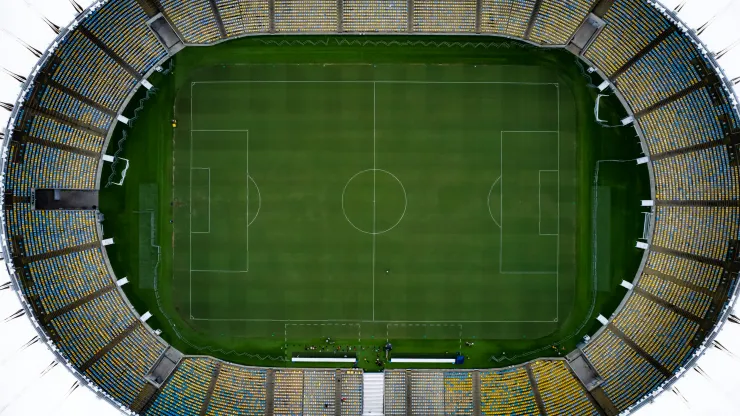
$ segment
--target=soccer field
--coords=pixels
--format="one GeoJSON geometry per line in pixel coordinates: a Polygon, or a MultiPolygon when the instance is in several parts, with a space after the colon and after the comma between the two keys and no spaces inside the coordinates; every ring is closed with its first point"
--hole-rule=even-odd
{"type": "Polygon", "coordinates": [[[257,65],[198,72],[177,97],[174,163],[174,266],[175,306],[183,318],[204,335],[254,338],[282,335],[286,340],[322,337],[416,339],[505,339],[538,338],[554,331],[572,309],[575,280],[575,111],[571,92],[564,93],[554,74],[530,68],[462,65],[257,65]]]}

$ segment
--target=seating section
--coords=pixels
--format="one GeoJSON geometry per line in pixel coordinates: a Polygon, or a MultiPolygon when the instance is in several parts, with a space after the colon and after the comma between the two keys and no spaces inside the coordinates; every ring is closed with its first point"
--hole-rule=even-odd
{"type": "Polygon", "coordinates": [[[349,369],[342,375],[341,382],[341,405],[340,414],[345,415],[361,415],[363,410],[363,373],[361,370],[353,369],[349,369]]]}
{"type": "Polygon", "coordinates": [[[206,414],[211,416],[224,415],[249,415],[264,414],[266,406],[266,370],[257,368],[247,368],[240,366],[228,364],[223,364],[220,371],[206,414]]]}
{"type": "Polygon", "coordinates": [[[63,116],[84,124],[103,130],[107,130],[111,125],[113,121],[113,117],[87,104],[61,92],[60,90],[44,85],[40,102],[40,107],[60,113],[63,116]]]}
{"type": "Polygon", "coordinates": [[[407,375],[406,371],[400,370],[394,371],[385,371],[384,400],[384,415],[399,416],[403,416],[407,415],[406,402],[406,395],[407,375]]]}
{"type": "Polygon", "coordinates": [[[596,0],[572,0],[565,2],[561,0],[543,0],[534,24],[530,33],[530,39],[536,42],[548,45],[565,45],[589,12],[596,0]]]}
{"type": "Polygon", "coordinates": [[[65,145],[76,147],[81,149],[99,153],[103,151],[105,137],[93,134],[87,131],[69,126],[61,123],[52,118],[41,115],[29,116],[25,129],[31,137],[47,140],[65,145]]]}
{"type": "Polygon", "coordinates": [[[415,32],[439,32],[443,33],[464,32],[475,32],[476,12],[476,0],[415,0],[414,4],[413,27],[415,32]]]}
{"type": "Polygon", "coordinates": [[[74,364],[79,366],[98,352],[114,338],[125,330],[136,319],[130,314],[119,293],[114,290],[95,298],[52,320],[51,324],[61,339],[59,347],[67,358],[74,364]]]}
{"type": "Polygon", "coordinates": [[[638,282],[638,287],[653,295],[658,297],[698,317],[703,318],[711,305],[711,298],[705,294],[698,292],[677,284],[647,273],[643,273],[638,282]]]}
{"type": "Polygon", "coordinates": [[[264,33],[269,31],[269,0],[215,0],[228,37],[235,37],[252,33],[264,33]]]}
{"type": "Polygon", "coordinates": [[[638,294],[632,294],[621,312],[611,322],[641,348],[662,364],[670,371],[676,371],[693,349],[689,344],[699,327],[695,322],[691,321],[660,305],[638,294]]]}
{"type": "Polygon", "coordinates": [[[452,371],[444,372],[444,414],[451,415],[473,415],[473,393],[472,372],[452,371]]]}
{"type": "Polygon", "coordinates": [[[602,387],[607,395],[619,410],[624,410],[657,387],[665,378],[647,361],[640,356],[625,343],[606,328],[600,335],[592,339],[590,343],[585,347],[584,352],[598,373],[605,381],[602,387]]]}
{"type": "Polygon", "coordinates": [[[485,33],[505,35],[523,39],[535,6],[536,0],[482,0],[481,9],[481,32],[485,33]]]}
{"type": "Polygon", "coordinates": [[[405,32],[408,28],[408,4],[407,0],[343,0],[343,30],[349,32],[405,32]]]}
{"type": "Polygon", "coordinates": [[[95,178],[97,171],[98,159],[33,143],[17,144],[25,150],[23,163],[15,163],[8,166],[7,170],[6,189],[11,190],[17,195],[31,196],[32,189],[96,189],[95,178]]]}
{"type": "Polygon", "coordinates": [[[220,39],[220,32],[212,10],[208,0],[190,0],[186,1],[178,0],[160,0],[160,3],[163,7],[166,15],[174,25],[184,38],[184,42],[192,44],[205,44],[214,42],[220,39]]]}
{"type": "Polygon", "coordinates": [[[514,367],[510,368],[480,372],[481,400],[481,415],[534,415],[539,413],[532,388],[525,367],[514,367]]]}
{"type": "Polygon", "coordinates": [[[548,415],[586,415],[599,416],[598,412],[588,399],[578,380],[568,370],[564,361],[560,360],[540,360],[531,364],[531,368],[546,411],[548,415]]]}
{"type": "Polygon", "coordinates": [[[738,220],[740,220],[737,209],[725,207],[691,207],[657,206],[655,212],[655,226],[652,244],[718,260],[724,260],[728,250],[728,243],[730,239],[738,239],[738,220]]]}
{"type": "Polygon", "coordinates": [[[585,56],[606,74],[610,76],[663,32],[669,28],[670,24],[654,7],[644,0],[615,0],[603,18],[606,25],[596,39],[586,51],[585,56]]]}
{"type": "Polygon", "coordinates": [[[92,365],[86,374],[123,404],[132,405],[145,383],[144,377],[165,349],[165,344],[161,343],[155,336],[139,324],[136,329],[111,350],[92,365]]]}
{"type": "Polygon", "coordinates": [[[722,114],[732,114],[733,110],[726,105],[715,107],[712,102],[707,89],[701,88],[679,99],[657,109],[640,118],[639,123],[649,148],[650,153],[654,155],[660,153],[723,139],[725,135],[720,121],[718,117],[722,114]]]}
{"type": "Polygon", "coordinates": [[[656,199],[661,200],[735,200],[740,199],[739,184],[740,177],[737,167],[730,166],[730,161],[725,146],[719,146],[694,152],[681,154],[667,158],[653,161],[655,180],[656,199]]]}
{"type": "Polygon", "coordinates": [[[335,414],[336,385],[335,370],[304,370],[303,401],[303,415],[331,415],[335,414]]]}
{"type": "Polygon", "coordinates": [[[651,251],[649,254],[646,267],[667,275],[672,276],[680,280],[706,288],[713,291],[717,289],[722,273],[722,268],[718,266],[703,263],[662,253],[651,251]]]}
{"type": "Polygon", "coordinates": [[[411,414],[416,415],[423,415],[444,414],[444,381],[442,372],[438,371],[424,372],[415,371],[411,373],[410,385],[411,403],[411,414]]]}
{"type": "Polygon", "coordinates": [[[101,248],[94,248],[85,251],[72,253],[31,263],[27,267],[35,284],[42,303],[46,311],[55,311],[113,283],[102,257],[101,248]]]}
{"type": "Polygon", "coordinates": [[[145,414],[150,415],[168,416],[173,415],[189,415],[198,414],[207,394],[208,389],[217,362],[211,358],[184,358],[161,390],[154,402],[145,414]]]}
{"type": "Polygon", "coordinates": [[[274,403],[274,415],[301,415],[303,410],[304,382],[304,375],[301,370],[285,369],[275,370],[274,403]]]}
{"type": "Polygon", "coordinates": [[[62,61],[61,65],[56,66],[52,76],[53,80],[110,110],[117,110],[122,104],[124,99],[137,83],[136,79],[101,49],[78,31],[73,31],[55,53],[62,61]]]}
{"type": "Polygon", "coordinates": [[[27,257],[64,249],[70,247],[93,242],[97,240],[96,217],[95,213],[91,211],[57,211],[33,210],[30,204],[16,204],[13,210],[6,212],[6,218],[9,234],[22,236],[24,240],[24,245],[27,257]]]}
{"type": "Polygon", "coordinates": [[[85,20],[84,25],[109,48],[140,73],[144,74],[158,62],[167,56],[167,52],[146,24],[147,16],[135,0],[118,0],[110,2],[91,15],[85,20]]]}
{"type": "Polygon", "coordinates": [[[677,32],[670,35],[647,53],[616,79],[617,86],[631,106],[634,112],[638,112],[661,100],[687,88],[700,80],[698,73],[691,60],[702,60],[696,48],[683,34],[677,32]]]}
{"type": "Polygon", "coordinates": [[[280,32],[294,33],[301,32],[318,32],[323,33],[336,32],[338,28],[338,9],[336,0],[286,0],[275,2],[275,31],[280,32]]]}

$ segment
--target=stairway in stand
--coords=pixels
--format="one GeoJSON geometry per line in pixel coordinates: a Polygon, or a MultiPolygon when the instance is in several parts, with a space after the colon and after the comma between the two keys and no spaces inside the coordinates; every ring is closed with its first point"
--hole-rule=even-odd
{"type": "Polygon", "coordinates": [[[384,373],[363,373],[363,416],[367,416],[371,415],[376,416],[383,416],[384,382],[384,373]]]}

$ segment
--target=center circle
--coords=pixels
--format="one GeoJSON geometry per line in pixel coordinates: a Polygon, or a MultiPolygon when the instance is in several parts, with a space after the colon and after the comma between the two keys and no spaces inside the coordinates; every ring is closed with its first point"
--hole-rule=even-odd
{"type": "Polygon", "coordinates": [[[348,180],[342,192],[342,210],[346,219],[354,228],[363,233],[375,235],[386,233],[396,227],[401,221],[405,215],[408,201],[405,189],[401,181],[394,174],[382,169],[367,169],[357,173],[348,180]]]}

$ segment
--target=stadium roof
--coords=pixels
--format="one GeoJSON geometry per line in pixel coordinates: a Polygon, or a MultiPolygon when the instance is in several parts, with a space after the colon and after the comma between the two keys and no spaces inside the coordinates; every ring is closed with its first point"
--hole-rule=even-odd
{"type": "MultiPolygon", "coordinates": [[[[0,291],[0,416],[39,414],[78,415],[84,414],[113,415],[122,413],[78,381],[64,365],[55,361],[55,356],[39,338],[27,316],[15,316],[22,308],[15,294],[8,289],[0,291]]],[[[712,345],[692,369],[651,403],[634,413],[641,416],[662,415],[734,415],[740,403],[740,396],[734,393],[740,389],[740,324],[734,323],[734,312],[712,345]]],[[[70,0],[0,0],[0,102],[14,103],[22,86],[11,74],[27,76],[38,59],[29,48],[44,52],[57,35],[50,25],[67,26],[78,13],[70,0]]],[[[664,0],[660,3],[670,10],[677,10],[678,17],[697,32],[699,37],[716,58],[730,80],[740,80],[740,32],[736,27],[740,19],[740,0],[664,0]]],[[[7,270],[0,266],[0,288],[10,281],[7,270]]],[[[0,130],[6,125],[10,112],[0,108],[0,130]]],[[[73,0],[78,5],[86,9],[95,1],[89,0],[73,0]]],[[[736,94],[740,96],[740,85],[735,85],[736,94]]]]}

